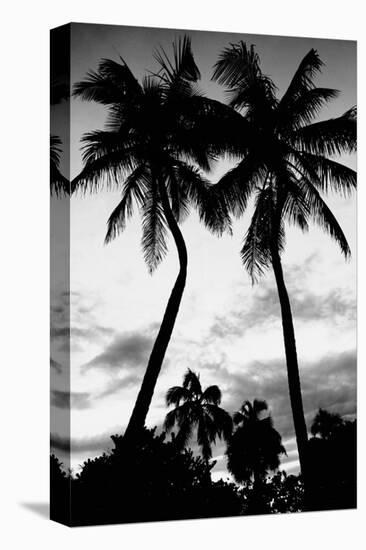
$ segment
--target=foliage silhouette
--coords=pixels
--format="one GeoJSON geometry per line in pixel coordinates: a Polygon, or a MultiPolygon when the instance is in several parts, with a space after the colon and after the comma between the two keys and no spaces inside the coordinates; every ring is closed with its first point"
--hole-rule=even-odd
{"type": "Polygon", "coordinates": [[[133,439],[143,427],[179,309],[186,282],[188,257],[185,242],[179,226],[187,216],[191,207],[196,209],[201,220],[210,231],[219,235],[231,227],[225,203],[213,190],[201,172],[210,170],[212,161],[229,147],[221,145],[228,133],[229,121],[237,119],[232,110],[220,103],[204,97],[195,87],[200,75],[193,56],[190,39],[186,36],[173,43],[173,59],[169,59],[164,50],[155,52],[155,58],[160,67],[158,73],[145,76],[140,84],[122,57],[119,63],[103,58],[96,72],[89,72],[86,79],[74,85],[74,95],[86,101],[94,101],[106,106],[108,113],[105,131],[97,130],[84,135],[84,168],[72,183],[75,189],[96,191],[106,184],[108,188],[122,189],[122,198],[108,220],[107,243],[123,232],[136,204],[142,215],[142,247],[149,272],[153,272],[167,253],[167,233],[172,235],[179,257],[179,272],[168,302],[149,360],[133,412],[125,432],[125,437],[133,439]]]}
{"type": "MultiPolygon", "coordinates": [[[[308,437],[303,407],[294,328],[290,302],[284,279],[281,258],[285,245],[285,223],[294,224],[304,231],[308,230],[311,221],[318,225],[335,240],[346,258],[350,257],[350,249],[340,226],[322,197],[330,191],[347,196],[356,188],[356,172],[330,158],[336,154],[351,153],[356,150],[356,109],[352,108],[339,117],[319,122],[313,122],[323,106],[338,95],[338,90],[315,87],[313,80],[323,65],[315,49],[310,50],[300,63],[287,90],[281,99],[277,99],[275,83],[261,71],[259,57],[252,45],[249,49],[244,42],[231,45],[222,52],[215,66],[213,79],[225,86],[230,98],[230,105],[242,113],[243,122],[242,139],[242,158],[236,167],[223,176],[217,186],[225,196],[230,210],[237,216],[243,215],[250,197],[255,197],[255,208],[241,253],[243,263],[254,282],[272,266],[276,281],[281,309],[289,389],[301,469],[305,476],[306,468],[305,460],[308,437]]],[[[233,139],[236,143],[239,137],[235,135],[233,139]]]]}
{"type": "Polygon", "coordinates": [[[331,413],[321,408],[320,408],[313,421],[311,428],[311,433],[314,437],[318,435],[323,439],[327,439],[331,438],[338,429],[344,425],[344,422],[341,417],[338,413],[331,413]]]}
{"type": "MultiPolygon", "coordinates": [[[[68,179],[64,177],[60,171],[60,159],[62,142],[59,136],[51,135],[50,138],[50,186],[51,196],[54,195],[58,197],[68,195],[70,191],[70,183],[68,179]]],[[[51,106],[58,104],[69,98],[69,94],[67,86],[55,79],[51,80],[50,95],[50,100],[51,106]]]]}
{"type": "Polygon", "coordinates": [[[228,462],[228,468],[238,483],[246,482],[253,478],[254,482],[260,483],[264,479],[268,472],[277,470],[280,464],[279,456],[286,453],[285,449],[282,444],[280,434],[274,429],[272,419],[268,412],[268,407],[267,402],[255,399],[252,405],[249,401],[245,401],[239,411],[235,413],[233,418],[236,428],[229,441],[227,450],[228,462]]]}
{"type": "Polygon", "coordinates": [[[166,402],[167,406],[175,405],[175,408],[168,413],[165,420],[164,427],[167,432],[173,429],[176,424],[178,427],[178,432],[176,438],[176,443],[180,448],[184,448],[192,437],[192,433],[195,428],[197,429],[197,441],[202,453],[204,460],[208,461],[212,456],[211,444],[216,442],[216,437],[223,438],[227,441],[231,435],[232,427],[232,420],[230,415],[223,409],[219,406],[221,402],[221,392],[217,385],[210,386],[203,391],[200,381],[199,375],[188,369],[184,377],[182,386],[175,386],[170,388],[166,395],[166,402]]]}
{"type": "Polygon", "coordinates": [[[309,491],[307,508],[311,510],[325,510],[355,508],[357,504],[357,427],[356,420],[351,421],[343,419],[337,414],[320,409],[312,423],[312,433],[316,435],[310,439],[308,445],[309,485],[309,491]]]}
{"type": "MultiPolygon", "coordinates": [[[[154,430],[143,429],[140,433],[139,441],[134,446],[126,445],[123,436],[112,436],[115,447],[110,453],[84,463],[81,472],[71,479],[72,507],[70,524],[75,525],[88,525],[100,523],[118,523],[168,520],[239,515],[242,510],[242,503],[239,487],[223,482],[212,482],[209,473],[215,464],[209,464],[200,457],[194,457],[191,450],[180,451],[173,437],[170,441],[165,441],[165,434],[156,435],[154,430]]],[[[67,477],[60,474],[59,478],[67,484],[67,477]]]]}
{"type": "MultiPolygon", "coordinates": [[[[273,450],[269,453],[271,465],[266,468],[261,454],[267,453],[268,443],[262,448],[266,450],[257,453],[259,468],[253,463],[253,453],[245,452],[237,459],[237,463],[244,462],[239,474],[243,480],[240,485],[224,480],[212,481],[210,474],[215,464],[193,454],[191,449],[183,449],[173,433],[168,441],[165,433],[156,434],[156,429],[144,429],[135,445],[128,445],[122,435],[111,436],[115,449],[94,459],[85,461],[76,477],[64,472],[61,463],[55,456],[51,455],[51,517],[68,525],[84,525],[186,519],[244,515],[298,512],[305,509],[315,510],[351,508],[356,506],[356,422],[342,420],[342,424],[333,429],[327,438],[314,437],[309,440],[307,451],[310,475],[310,491],[304,492],[302,476],[288,475],[281,470],[271,477],[267,475],[277,462],[273,450]],[[266,473],[259,477],[259,483],[254,481],[254,469],[266,473]],[[252,476],[247,464],[252,461],[252,476]]],[[[249,407],[248,402],[240,414],[244,417],[234,434],[247,422],[252,422],[261,431],[261,437],[246,440],[247,445],[268,437],[268,433],[275,432],[274,440],[278,449],[278,433],[260,416],[267,412],[263,402],[257,401],[249,407]]],[[[231,441],[227,449],[229,458],[231,441]]],[[[240,453],[244,447],[241,439],[240,453]]]]}

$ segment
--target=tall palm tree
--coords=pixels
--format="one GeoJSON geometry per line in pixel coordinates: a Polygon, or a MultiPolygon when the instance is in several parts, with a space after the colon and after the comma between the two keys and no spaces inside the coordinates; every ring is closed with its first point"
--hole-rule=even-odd
{"type": "Polygon", "coordinates": [[[178,430],[176,441],[178,446],[184,448],[192,436],[194,429],[197,429],[197,442],[201,449],[203,458],[207,461],[212,457],[211,443],[215,443],[217,437],[228,440],[231,434],[232,428],[232,422],[230,414],[220,407],[221,399],[221,392],[217,385],[212,385],[203,390],[200,382],[199,375],[189,369],[184,377],[182,386],[175,386],[170,388],[166,395],[166,403],[168,407],[173,405],[176,407],[168,413],[165,420],[164,427],[169,433],[177,424],[178,430]]]}
{"type": "Polygon", "coordinates": [[[221,179],[218,186],[225,195],[233,213],[240,216],[246,208],[250,197],[254,196],[255,208],[241,253],[243,263],[254,283],[268,268],[273,267],[280,302],[290,398],[302,474],[305,474],[305,458],[308,436],[303,407],[294,327],[289,296],[286,288],[281,259],[285,244],[285,223],[293,224],[307,232],[310,220],[317,224],[335,240],[346,258],[350,257],[350,248],[339,224],[324,200],[323,195],[331,191],[347,196],[356,188],[356,172],[330,157],[356,151],[356,109],[352,108],[339,117],[320,121],[314,121],[322,106],[339,94],[336,90],[316,87],[312,81],[323,65],[318,54],[313,48],[304,57],[295,73],[287,90],[279,100],[276,95],[276,87],[272,80],[262,73],[258,55],[252,45],[249,49],[245,43],[241,42],[225,49],[216,64],[213,79],[226,86],[230,99],[230,105],[243,115],[242,157],[238,164],[221,179]]]}
{"type": "Polygon", "coordinates": [[[239,411],[234,414],[233,419],[236,428],[229,442],[226,454],[228,458],[228,469],[238,483],[243,483],[249,481],[253,478],[256,488],[261,483],[269,471],[274,471],[278,469],[280,462],[279,458],[281,454],[286,454],[285,448],[282,446],[280,434],[274,429],[272,419],[268,412],[268,407],[267,402],[255,399],[253,402],[245,401],[239,411]]]}
{"type": "Polygon", "coordinates": [[[96,130],[83,136],[84,150],[84,168],[72,184],[77,189],[96,191],[104,184],[122,190],[121,200],[109,218],[106,242],[110,242],[124,230],[128,220],[132,215],[135,202],[142,216],[142,248],[150,273],[154,271],[167,253],[166,237],[169,231],[173,237],[179,257],[179,272],[169,299],[160,328],[151,353],[139,393],[124,438],[134,437],[143,427],[181,302],[187,276],[187,250],[179,225],[187,216],[191,206],[197,209],[200,219],[213,232],[219,234],[230,228],[230,221],[224,206],[209,190],[211,185],[203,176],[201,170],[210,170],[211,162],[220,151],[219,138],[215,144],[211,136],[221,112],[224,119],[228,111],[220,104],[203,97],[194,86],[200,75],[193,56],[190,39],[186,36],[173,44],[174,55],[171,61],[163,50],[157,51],[155,57],[160,67],[158,74],[151,74],[139,82],[121,57],[120,63],[106,59],[102,60],[97,71],[88,73],[86,79],[74,85],[74,95],[88,101],[95,101],[107,107],[108,115],[105,131],[96,130]]]}

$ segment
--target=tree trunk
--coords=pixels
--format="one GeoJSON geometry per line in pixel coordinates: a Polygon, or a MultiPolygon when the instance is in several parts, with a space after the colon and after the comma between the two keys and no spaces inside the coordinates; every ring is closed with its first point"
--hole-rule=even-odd
{"type": "Polygon", "coordinates": [[[170,340],[181,301],[186,282],[187,266],[187,252],[185,243],[181,232],[172,212],[166,189],[164,183],[159,182],[159,191],[167,224],[173,236],[178,252],[180,267],[176,281],[169,298],[162,322],[149,359],[146,370],[138,396],[130,419],[124,434],[124,441],[130,441],[135,439],[139,432],[143,429],[152,398],[159,373],[160,373],[166,350],[170,340]]]}
{"type": "Polygon", "coordinates": [[[308,436],[303,407],[299,372],[295,336],[290,302],[285,284],[280,256],[278,250],[274,247],[271,252],[272,254],[272,263],[276,281],[281,309],[284,341],[287,367],[288,380],[290,399],[292,410],[301,471],[305,482],[306,474],[306,460],[308,436]]]}

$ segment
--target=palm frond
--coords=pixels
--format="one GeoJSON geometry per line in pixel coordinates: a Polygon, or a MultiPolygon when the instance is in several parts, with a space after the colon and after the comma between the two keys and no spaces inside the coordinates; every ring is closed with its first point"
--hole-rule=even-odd
{"type": "Polygon", "coordinates": [[[253,405],[253,412],[257,418],[260,413],[268,410],[268,405],[266,401],[265,400],[255,399],[254,398],[253,405]]]}
{"type": "Polygon", "coordinates": [[[61,174],[59,167],[60,163],[61,147],[62,143],[60,137],[52,135],[50,137],[50,191],[53,196],[59,197],[70,194],[70,183],[68,179],[61,174]]]}
{"type": "Polygon", "coordinates": [[[201,384],[199,379],[199,375],[194,372],[190,369],[188,369],[184,376],[183,381],[183,387],[190,391],[193,394],[197,396],[201,396],[202,394],[202,389],[201,384]]]}
{"type": "Polygon", "coordinates": [[[248,50],[245,42],[241,41],[236,44],[230,44],[230,47],[224,49],[214,67],[213,80],[227,87],[227,92],[230,98],[230,106],[241,108],[247,107],[246,117],[250,117],[255,113],[266,117],[276,105],[277,101],[275,95],[276,88],[272,80],[263,74],[260,68],[260,64],[259,57],[252,44],[248,50]]]}
{"type": "Polygon", "coordinates": [[[187,445],[192,436],[193,430],[195,424],[192,420],[189,415],[181,415],[181,421],[179,424],[179,429],[177,435],[175,439],[177,445],[179,449],[184,449],[187,445]]]}
{"type": "Polygon", "coordinates": [[[283,165],[277,172],[276,177],[276,183],[278,192],[279,202],[276,207],[280,212],[282,219],[287,221],[291,224],[298,226],[303,231],[308,231],[308,219],[310,212],[306,197],[301,189],[297,184],[298,175],[303,176],[302,172],[290,163],[288,161],[287,166],[283,165]],[[291,168],[295,168],[296,172],[294,174],[291,168]]]}
{"type": "Polygon", "coordinates": [[[190,165],[177,161],[173,167],[172,172],[175,176],[176,181],[183,190],[185,195],[192,205],[197,211],[200,219],[209,230],[219,235],[226,231],[231,231],[231,221],[226,206],[224,197],[215,191],[215,186],[212,186],[207,179],[202,176],[199,170],[190,165]]]}
{"type": "Polygon", "coordinates": [[[122,58],[120,64],[110,59],[102,59],[99,64],[97,71],[89,71],[85,79],[75,84],[73,88],[73,95],[87,101],[94,101],[106,105],[118,104],[133,98],[137,95],[141,94],[141,87],[134,75],[122,58]]]}
{"type": "Polygon", "coordinates": [[[178,421],[179,413],[178,409],[174,409],[170,411],[169,411],[166,416],[165,418],[163,427],[165,431],[169,433],[174,427],[178,421]]]}
{"type": "Polygon", "coordinates": [[[292,112],[293,107],[297,100],[307,92],[315,87],[313,81],[314,77],[320,70],[323,65],[318,53],[315,49],[311,49],[304,57],[300,63],[286,91],[280,101],[279,106],[279,110],[280,118],[284,117],[287,118],[288,114],[292,112]]]}
{"type": "Polygon", "coordinates": [[[255,210],[250,225],[246,234],[241,252],[241,256],[243,263],[251,278],[253,283],[259,279],[271,265],[271,246],[276,246],[279,252],[283,251],[285,239],[283,224],[280,222],[279,226],[275,232],[274,227],[274,205],[272,193],[272,189],[268,187],[261,190],[257,193],[255,210]]]}
{"type": "Polygon", "coordinates": [[[186,401],[187,399],[188,401],[191,396],[191,394],[188,389],[181,386],[176,386],[169,388],[166,394],[166,405],[169,406],[173,405],[178,406],[179,406],[181,401],[186,401]]]}
{"type": "Polygon", "coordinates": [[[306,124],[309,124],[317,115],[325,104],[339,95],[339,91],[334,89],[322,88],[314,88],[308,90],[297,98],[292,104],[288,111],[289,112],[283,112],[279,107],[278,114],[279,119],[278,123],[278,127],[280,131],[297,129],[306,124]]]}
{"type": "Polygon", "coordinates": [[[159,63],[160,67],[159,77],[163,80],[171,84],[181,79],[190,82],[196,82],[200,77],[200,72],[195,62],[192,50],[190,37],[187,34],[182,37],[178,37],[173,43],[173,60],[170,60],[166,52],[163,48],[157,49],[154,54],[155,59],[159,63]]]}
{"type": "Polygon", "coordinates": [[[134,198],[140,207],[143,205],[145,193],[147,192],[150,183],[149,174],[145,165],[140,165],[130,174],[123,185],[122,198],[118,205],[113,211],[110,216],[107,223],[107,233],[105,239],[105,243],[108,244],[124,231],[127,220],[133,215],[133,200],[134,198]]]}
{"type": "Polygon", "coordinates": [[[167,254],[166,235],[167,237],[167,226],[163,208],[156,188],[150,187],[149,191],[145,194],[144,201],[141,208],[142,214],[142,239],[141,243],[145,261],[151,274],[167,254]]]}
{"type": "Polygon", "coordinates": [[[141,159],[135,157],[136,152],[135,143],[126,139],[114,132],[106,132],[97,130],[86,134],[82,137],[84,166],[81,172],[72,182],[72,188],[76,190],[95,192],[106,184],[107,188],[118,187],[121,183],[137,166],[141,159]]]}
{"type": "Polygon", "coordinates": [[[205,407],[206,412],[210,415],[213,421],[213,425],[215,426],[215,431],[219,438],[223,438],[228,441],[232,433],[233,421],[229,413],[222,408],[217,406],[214,402],[210,404],[206,404],[205,407]]]}
{"type": "Polygon", "coordinates": [[[246,156],[233,168],[224,175],[215,186],[216,192],[223,195],[229,211],[238,217],[244,213],[247,207],[249,199],[258,184],[264,179],[266,171],[265,165],[257,156],[256,152],[251,152],[246,156]]]}
{"type": "Polygon", "coordinates": [[[299,153],[294,153],[295,158],[312,182],[320,191],[325,193],[332,192],[338,193],[346,197],[350,196],[352,192],[356,189],[357,183],[357,173],[351,168],[333,160],[320,155],[316,155],[302,151],[299,153]]]}
{"type": "Polygon", "coordinates": [[[212,456],[211,443],[215,442],[217,432],[216,427],[212,418],[203,411],[199,418],[197,425],[197,441],[201,449],[202,455],[205,460],[209,460],[212,456]]]}
{"type": "Polygon", "coordinates": [[[340,155],[344,153],[351,153],[356,151],[357,141],[356,108],[352,108],[339,117],[311,124],[300,128],[288,135],[289,142],[299,150],[317,155],[327,156],[340,155]]]}
{"type": "Polygon", "coordinates": [[[310,215],[314,222],[318,225],[336,241],[347,260],[350,256],[351,252],[346,238],[338,222],[333,214],[322,198],[316,188],[304,177],[298,184],[306,197],[306,200],[309,206],[310,215]]]}
{"type": "Polygon", "coordinates": [[[216,405],[220,405],[222,394],[221,396],[221,391],[217,385],[213,385],[206,388],[202,395],[202,400],[210,404],[216,405]]]}

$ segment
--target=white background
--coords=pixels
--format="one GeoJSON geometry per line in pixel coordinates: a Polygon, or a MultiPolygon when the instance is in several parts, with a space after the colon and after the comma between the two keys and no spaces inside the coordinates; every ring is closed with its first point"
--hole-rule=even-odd
{"type": "Polygon", "coordinates": [[[0,93],[2,110],[1,121],[0,209],[1,237],[0,297],[1,342],[0,527],[0,545],[6,549],[34,547],[40,550],[48,548],[141,548],[158,549],[248,547],[278,549],[362,548],[365,536],[361,518],[365,515],[365,436],[364,407],[365,395],[365,319],[364,315],[365,281],[365,194],[362,183],[364,172],[364,132],[365,58],[364,17],[360,2],[353,0],[342,2],[336,0],[268,1],[247,2],[230,0],[205,2],[197,0],[165,1],[60,0],[48,2],[7,2],[2,8],[0,93]],[[48,211],[48,43],[49,29],[70,21],[172,27],[252,33],[310,36],[358,40],[360,141],[359,146],[359,380],[359,510],[355,511],[252,518],[241,518],[153,524],[69,529],[46,520],[46,505],[48,498],[48,403],[49,364],[48,321],[48,211]],[[43,515],[30,510],[26,505],[38,503],[43,515]]]}

